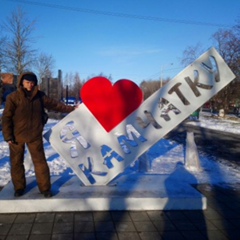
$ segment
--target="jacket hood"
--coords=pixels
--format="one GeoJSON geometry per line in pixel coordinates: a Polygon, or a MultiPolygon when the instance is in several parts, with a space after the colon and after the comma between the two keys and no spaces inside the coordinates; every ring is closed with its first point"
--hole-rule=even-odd
{"type": "Polygon", "coordinates": [[[22,73],[19,77],[18,82],[18,87],[23,86],[22,82],[23,82],[24,79],[31,81],[33,81],[35,83],[35,87],[38,83],[37,76],[32,72],[26,72],[22,73]]]}

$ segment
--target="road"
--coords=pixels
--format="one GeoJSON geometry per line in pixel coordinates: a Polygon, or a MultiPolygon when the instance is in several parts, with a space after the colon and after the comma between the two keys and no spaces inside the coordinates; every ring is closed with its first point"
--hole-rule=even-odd
{"type": "MultiPolygon", "coordinates": [[[[185,143],[186,139],[186,131],[194,132],[195,140],[196,146],[197,144],[198,149],[208,154],[213,155],[217,157],[221,157],[227,160],[237,162],[240,166],[240,135],[235,134],[201,127],[187,124],[187,122],[184,122],[164,137],[169,138],[174,140],[180,143],[185,143]]],[[[0,132],[1,130],[1,119],[0,120],[0,132]]],[[[55,115],[54,118],[58,119],[55,115]]],[[[0,117],[1,118],[1,113],[0,117]]]]}
{"type": "Polygon", "coordinates": [[[195,142],[199,150],[200,150],[211,155],[215,155],[217,157],[221,157],[227,160],[237,162],[240,166],[240,136],[236,134],[215,130],[210,129],[192,125],[188,125],[187,123],[182,123],[176,128],[167,135],[166,138],[170,138],[180,143],[186,143],[186,131],[194,132],[195,142]]]}

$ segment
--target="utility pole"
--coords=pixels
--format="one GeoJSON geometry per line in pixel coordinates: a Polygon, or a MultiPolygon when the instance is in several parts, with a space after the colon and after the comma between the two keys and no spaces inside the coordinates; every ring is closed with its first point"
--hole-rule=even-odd
{"type": "Polygon", "coordinates": [[[165,68],[166,67],[170,65],[171,67],[173,64],[172,62],[171,64],[165,65],[161,65],[161,70],[160,75],[161,73],[160,78],[160,88],[164,87],[163,86],[163,72],[165,68]]]}
{"type": "Polygon", "coordinates": [[[66,85],[66,103],[68,106],[68,85],[66,85]]]}
{"type": "Polygon", "coordinates": [[[50,77],[48,77],[47,80],[47,87],[48,93],[48,97],[50,97],[50,77]]]}
{"type": "Polygon", "coordinates": [[[59,68],[58,73],[58,92],[57,96],[58,94],[58,99],[62,100],[63,98],[63,93],[62,78],[62,72],[59,68]]]}

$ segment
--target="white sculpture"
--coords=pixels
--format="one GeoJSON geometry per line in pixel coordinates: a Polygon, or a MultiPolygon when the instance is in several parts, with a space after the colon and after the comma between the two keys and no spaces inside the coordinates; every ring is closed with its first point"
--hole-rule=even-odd
{"type": "Polygon", "coordinates": [[[125,119],[108,132],[101,125],[83,102],[79,108],[68,115],[48,132],[47,136],[52,146],[59,155],[66,160],[72,169],[85,185],[106,185],[152,146],[170,131],[189,116],[193,112],[200,107],[213,96],[235,78],[232,72],[221,57],[213,47],[185,69],[161,89],[153,94],[125,119]],[[166,107],[169,111],[165,111],[166,107]]]}

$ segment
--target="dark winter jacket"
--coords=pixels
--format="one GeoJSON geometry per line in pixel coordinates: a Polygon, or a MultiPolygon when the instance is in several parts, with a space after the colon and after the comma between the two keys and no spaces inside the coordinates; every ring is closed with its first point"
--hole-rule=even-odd
{"type": "Polygon", "coordinates": [[[22,84],[23,78],[25,74],[34,74],[33,73],[25,73],[19,77],[18,88],[16,91],[8,95],[3,113],[2,120],[2,129],[5,142],[6,141],[13,140],[17,142],[31,142],[43,136],[42,135],[44,125],[42,120],[43,116],[43,104],[45,109],[52,110],[59,112],[68,113],[74,110],[75,108],[71,106],[68,106],[62,103],[52,99],[45,95],[45,93],[39,90],[36,84],[34,88],[30,98],[28,98],[26,93],[23,88],[22,84]]]}

